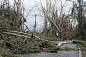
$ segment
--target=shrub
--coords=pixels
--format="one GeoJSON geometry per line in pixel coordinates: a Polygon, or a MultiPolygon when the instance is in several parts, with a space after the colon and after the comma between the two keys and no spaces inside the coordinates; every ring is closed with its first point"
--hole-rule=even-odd
{"type": "Polygon", "coordinates": [[[48,51],[45,52],[57,53],[57,50],[53,50],[55,49],[48,51]]]}
{"type": "Polygon", "coordinates": [[[41,53],[43,51],[39,50],[34,50],[32,49],[28,52],[33,53],[41,53]]]}

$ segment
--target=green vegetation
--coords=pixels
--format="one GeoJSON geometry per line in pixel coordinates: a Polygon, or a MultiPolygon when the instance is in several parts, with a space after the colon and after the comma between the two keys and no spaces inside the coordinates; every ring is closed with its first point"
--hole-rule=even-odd
{"type": "Polygon", "coordinates": [[[12,53],[11,50],[5,47],[6,48],[0,47],[0,57],[21,57],[23,56],[18,56],[12,53]]]}
{"type": "Polygon", "coordinates": [[[86,57],[86,52],[85,51],[81,51],[83,52],[83,57],[86,57]]]}
{"type": "Polygon", "coordinates": [[[75,50],[77,49],[67,47],[64,49],[63,50],[67,51],[71,50],[75,50]]]}
{"type": "Polygon", "coordinates": [[[47,51],[45,52],[57,53],[59,51],[52,49],[54,50],[47,51]]]}
{"type": "Polygon", "coordinates": [[[80,41],[82,42],[78,41],[75,41],[72,43],[77,44],[78,44],[81,49],[81,50],[84,54],[84,57],[86,57],[86,41],[80,41]]]}
{"type": "Polygon", "coordinates": [[[60,47],[53,49],[55,50],[63,50],[67,51],[72,50],[78,50],[76,49],[67,47],[63,48],[58,48],[60,47]]]}
{"type": "Polygon", "coordinates": [[[38,46],[29,46],[31,47],[27,47],[21,50],[20,51],[21,54],[33,53],[41,53],[43,51],[39,50],[41,48],[38,46]]]}
{"type": "Polygon", "coordinates": [[[42,39],[43,39],[51,41],[59,41],[61,39],[54,37],[56,36],[52,37],[48,37],[41,35],[37,35],[42,39]]]}
{"type": "Polygon", "coordinates": [[[25,57],[23,56],[12,55],[10,54],[11,55],[5,54],[0,57],[25,57]]]}
{"type": "Polygon", "coordinates": [[[59,48],[55,48],[51,50],[47,51],[47,52],[56,53],[59,51],[65,51],[63,50],[67,51],[72,50],[77,50],[77,49],[66,47],[67,48],[63,48],[57,47],[59,48]]]}
{"type": "MultiPolygon", "coordinates": [[[[25,41],[22,40],[25,38],[20,37],[22,38],[16,38],[13,36],[6,36],[7,38],[6,37],[7,41],[6,42],[3,38],[0,42],[0,44],[1,52],[0,50],[1,56],[6,56],[10,57],[12,53],[13,54],[22,54],[35,53],[39,53],[44,52],[48,50],[52,50],[53,53],[53,49],[56,48],[56,44],[55,44],[51,42],[41,41],[35,38],[35,37],[30,40],[31,39],[27,39],[26,43],[25,41]],[[7,42],[8,40],[9,42],[10,43],[7,42]],[[8,55],[8,53],[9,53],[9,54],[8,55]]],[[[44,39],[44,38],[43,37],[43,39],[44,39]]]]}

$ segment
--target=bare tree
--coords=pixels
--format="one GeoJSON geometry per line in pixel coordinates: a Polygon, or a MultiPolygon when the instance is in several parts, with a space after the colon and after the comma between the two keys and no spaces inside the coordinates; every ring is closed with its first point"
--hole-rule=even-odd
{"type": "Polygon", "coordinates": [[[50,31],[52,31],[56,32],[57,30],[57,32],[61,31],[65,31],[65,29],[70,29],[69,26],[70,26],[68,20],[63,14],[63,9],[65,6],[66,5],[67,7],[66,2],[62,5],[62,1],[60,1],[61,3],[60,12],[60,16],[58,13],[57,6],[58,8],[57,4],[59,0],[45,0],[46,2],[46,6],[43,5],[41,1],[42,0],[40,0],[40,4],[42,5],[40,5],[35,1],[37,4],[37,8],[40,9],[38,10],[44,14],[45,15],[39,15],[43,17],[44,17],[45,21],[45,34],[47,30],[47,22],[50,22],[51,27],[50,31]]]}

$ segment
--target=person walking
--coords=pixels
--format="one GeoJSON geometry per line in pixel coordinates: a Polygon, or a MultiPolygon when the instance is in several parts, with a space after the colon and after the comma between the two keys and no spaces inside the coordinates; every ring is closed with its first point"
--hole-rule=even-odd
{"type": "Polygon", "coordinates": [[[58,33],[56,31],[56,38],[58,38],[58,33]]]}
{"type": "Polygon", "coordinates": [[[63,32],[61,31],[60,30],[59,35],[60,40],[62,40],[62,36],[63,32]]]}
{"type": "Polygon", "coordinates": [[[67,32],[64,32],[64,39],[67,40],[67,32]]]}
{"type": "Polygon", "coordinates": [[[52,37],[52,33],[50,33],[50,37],[52,37]]]}

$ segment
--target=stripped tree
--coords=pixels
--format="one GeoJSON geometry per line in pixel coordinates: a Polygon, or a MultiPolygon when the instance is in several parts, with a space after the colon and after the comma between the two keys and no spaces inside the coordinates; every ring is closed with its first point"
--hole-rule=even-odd
{"type": "Polygon", "coordinates": [[[44,17],[45,21],[45,28],[44,33],[45,35],[48,31],[48,33],[53,32],[55,32],[66,31],[71,28],[68,27],[71,27],[69,23],[69,20],[65,17],[67,16],[63,15],[63,9],[66,5],[67,7],[66,3],[66,1],[64,5],[62,5],[62,1],[60,1],[61,3],[60,14],[58,14],[59,10],[58,12],[57,7],[58,7],[57,4],[59,0],[46,0],[46,6],[44,6],[42,2],[41,1],[41,0],[40,1],[40,4],[42,5],[40,5],[35,1],[37,4],[37,9],[38,7],[39,11],[43,13],[43,15],[40,14],[40,16],[44,17]],[[47,30],[47,22],[50,22],[49,26],[50,24],[50,30],[47,30]],[[65,30],[65,29],[66,29],[66,30],[65,30]]]}

